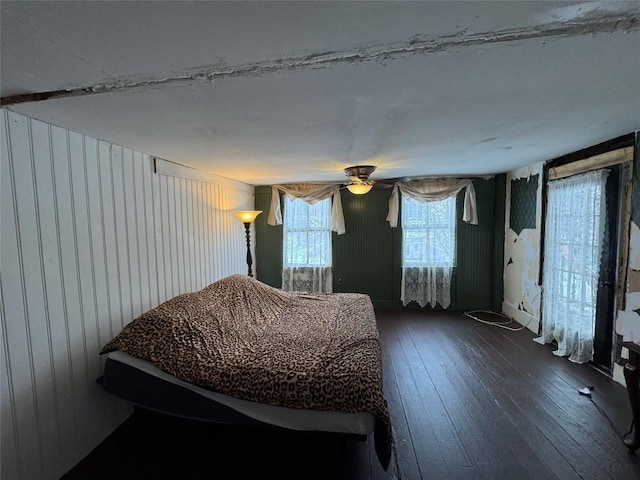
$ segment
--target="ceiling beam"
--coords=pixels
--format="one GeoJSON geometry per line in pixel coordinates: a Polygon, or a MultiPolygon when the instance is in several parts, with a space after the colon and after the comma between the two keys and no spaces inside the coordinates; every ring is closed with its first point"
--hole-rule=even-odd
{"type": "Polygon", "coordinates": [[[302,55],[236,65],[220,65],[185,69],[182,73],[167,77],[143,77],[132,75],[124,76],[112,82],[89,86],[9,96],[0,98],[0,106],[43,101],[68,97],[122,92],[147,88],[156,88],[197,82],[204,83],[213,83],[217,80],[239,77],[257,77],[278,72],[305,69],[321,69],[343,64],[354,64],[368,62],[382,62],[414,55],[422,55],[481,45],[489,45],[540,39],[550,39],[619,32],[636,32],[640,30],[640,15],[613,15],[560,22],[481,33],[469,33],[465,30],[448,35],[435,38],[424,35],[417,35],[404,42],[398,42],[352,49],[302,55]]]}

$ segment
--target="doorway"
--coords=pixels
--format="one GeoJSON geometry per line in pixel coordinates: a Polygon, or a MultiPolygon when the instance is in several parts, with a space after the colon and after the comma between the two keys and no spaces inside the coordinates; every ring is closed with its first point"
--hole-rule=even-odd
{"type": "Polygon", "coordinates": [[[579,363],[592,362],[610,374],[612,366],[613,322],[615,303],[615,281],[617,272],[619,191],[620,179],[618,167],[605,168],[550,181],[548,187],[544,245],[542,312],[542,334],[538,341],[542,343],[557,342],[558,349],[553,353],[560,356],[568,356],[569,360],[579,363]]]}

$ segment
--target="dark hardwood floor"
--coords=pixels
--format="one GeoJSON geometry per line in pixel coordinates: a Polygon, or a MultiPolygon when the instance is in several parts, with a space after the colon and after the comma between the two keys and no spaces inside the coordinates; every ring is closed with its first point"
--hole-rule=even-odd
{"type": "Polygon", "coordinates": [[[511,332],[472,320],[456,312],[380,311],[377,315],[383,350],[385,388],[394,428],[396,454],[387,473],[378,464],[372,444],[339,437],[273,429],[204,424],[149,415],[133,416],[63,478],[67,479],[262,479],[476,479],[594,479],[637,480],[640,476],[640,453],[629,453],[620,439],[632,420],[625,389],[588,365],[577,365],[551,354],[553,348],[532,343],[533,334],[527,330],[511,332]],[[578,394],[578,388],[593,385],[592,399],[578,394]]]}

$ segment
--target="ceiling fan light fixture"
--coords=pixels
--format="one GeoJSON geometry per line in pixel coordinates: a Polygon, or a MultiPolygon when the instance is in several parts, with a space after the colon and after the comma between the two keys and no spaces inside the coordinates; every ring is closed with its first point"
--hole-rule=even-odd
{"type": "Polygon", "coordinates": [[[344,169],[345,174],[350,178],[350,182],[345,186],[352,194],[361,195],[368,193],[372,188],[374,182],[369,180],[369,175],[375,171],[376,167],[371,165],[363,165],[359,166],[353,166],[344,169]]]}
{"type": "Polygon", "coordinates": [[[355,166],[349,167],[344,169],[345,174],[349,177],[353,178],[357,178],[362,181],[366,181],[371,174],[376,170],[376,167],[371,165],[364,165],[360,166],[355,166]]]}
{"type": "Polygon", "coordinates": [[[372,185],[368,183],[351,183],[346,186],[347,188],[352,194],[361,195],[368,193],[372,188],[372,185]]]}

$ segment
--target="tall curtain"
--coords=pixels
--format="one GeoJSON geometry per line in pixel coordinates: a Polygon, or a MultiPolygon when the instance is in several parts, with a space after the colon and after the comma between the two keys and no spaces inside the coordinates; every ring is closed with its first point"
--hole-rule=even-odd
{"type": "Polygon", "coordinates": [[[542,335],[534,340],[542,345],[556,340],[559,348],[553,354],[560,356],[569,356],[570,361],[584,363],[592,360],[593,356],[597,292],[604,224],[605,186],[608,170],[599,170],[550,182],[548,188],[548,207],[544,241],[542,335]]]}
{"type": "Polygon", "coordinates": [[[455,262],[456,198],[451,197],[444,200],[421,203],[413,199],[402,197],[402,240],[401,299],[404,306],[415,300],[422,308],[428,304],[434,308],[438,302],[444,309],[448,308],[451,302],[451,281],[455,262]]]}
{"type": "Polygon", "coordinates": [[[331,236],[332,211],[330,198],[310,204],[300,199],[290,198],[287,194],[285,202],[283,240],[283,263],[282,290],[332,293],[332,259],[331,236]]]}

